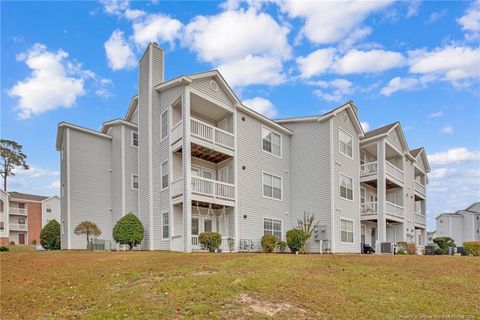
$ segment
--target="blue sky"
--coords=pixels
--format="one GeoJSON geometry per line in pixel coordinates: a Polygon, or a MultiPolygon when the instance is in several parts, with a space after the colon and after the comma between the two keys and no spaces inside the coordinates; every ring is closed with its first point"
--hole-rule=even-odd
{"type": "Polygon", "coordinates": [[[22,143],[32,169],[26,172],[18,170],[8,189],[43,194],[57,194],[59,184],[59,156],[55,149],[56,128],[59,121],[66,121],[97,130],[103,121],[123,117],[131,97],[137,92],[137,60],[149,41],[157,41],[166,51],[166,79],[181,75],[218,68],[245,104],[271,117],[278,118],[322,113],[352,99],[360,109],[360,116],[365,128],[372,129],[398,120],[402,123],[410,148],[424,146],[428,152],[433,170],[430,176],[428,211],[428,228],[434,228],[434,216],[441,212],[463,208],[480,198],[480,1],[343,2],[249,1],[206,2],[110,2],[1,2],[1,136],[22,143]]]}

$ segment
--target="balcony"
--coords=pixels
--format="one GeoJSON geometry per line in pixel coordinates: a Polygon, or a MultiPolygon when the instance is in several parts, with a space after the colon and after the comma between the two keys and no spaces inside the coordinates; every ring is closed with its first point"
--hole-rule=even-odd
{"type": "Polygon", "coordinates": [[[386,214],[396,218],[399,218],[403,219],[404,217],[404,210],[403,206],[393,203],[386,201],[386,214]]]}
{"type": "Polygon", "coordinates": [[[424,185],[417,181],[415,181],[414,186],[414,188],[415,192],[419,193],[421,196],[425,197],[426,195],[426,187],[424,185]]]}
{"type": "MultiPolygon", "coordinates": [[[[202,201],[204,202],[223,205],[233,206],[235,199],[235,185],[215,180],[194,176],[196,177],[191,177],[191,186],[192,200],[202,201]]],[[[173,181],[171,185],[172,189],[172,197],[177,197],[183,194],[183,179],[180,178],[173,181]]]]}
{"type": "Polygon", "coordinates": [[[378,168],[377,161],[373,161],[375,162],[371,162],[365,163],[360,165],[360,176],[363,177],[371,176],[377,174],[378,168]]]}
{"type": "Polygon", "coordinates": [[[9,209],[9,213],[12,215],[18,215],[27,216],[27,210],[26,208],[10,207],[9,209]]]}
{"type": "Polygon", "coordinates": [[[404,174],[403,170],[402,170],[391,163],[387,160],[385,161],[386,167],[386,171],[387,177],[392,178],[390,179],[394,182],[398,182],[402,184],[403,184],[404,180],[404,174]]]}
{"type": "Polygon", "coordinates": [[[415,216],[414,221],[415,219],[415,224],[420,224],[418,225],[426,226],[426,217],[423,213],[419,212],[415,212],[415,216]]]}
{"type": "Polygon", "coordinates": [[[377,202],[366,202],[361,204],[361,215],[376,215],[378,211],[378,206],[377,202]]]}
{"type": "Polygon", "coordinates": [[[9,229],[12,231],[27,231],[28,227],[27,224],[10,223],[9,225],[9,229]]]}

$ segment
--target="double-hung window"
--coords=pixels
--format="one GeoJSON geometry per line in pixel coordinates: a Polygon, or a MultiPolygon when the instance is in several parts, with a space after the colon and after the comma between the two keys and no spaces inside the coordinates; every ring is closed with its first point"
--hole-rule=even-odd
{"type": "Polygon", "coordinates": [[[342,174],[340,174],[339,177],[340,197],[345,199],[352,200],[353,200],[353,179],[342,174]]]}
{"type": "Polygon", "coordinates": [[[341,153],[351,158],[352,158],[353,152],[353,140],[352,136],[341,129],[339,129],[339,147],[340,153],[341,153]]]}
{"type": "Polygon", "coordinates": [[[163,239],[168,239],[169,237],[169,212],[164,212],[162,215],[162,235],[163,239]]]}
{"type": "Polygon", "coordinates": [[[282,178],[267,173],[263,173],[263,196],[279,200],[282,200],[282,178]]]}
{"type": "Polygon", "coordinates": [[[136,132],[132,131],[131,134],[131,146],[134,147],[138,147],[139,142],[138,137],[138,132],[136,132]]]}
{"type": "Polygon", "coordinates": [[[168,135],[168,110],[167,110],[163,112],[161,116],[161,138],[163,139],[167,137],[168,135]]]}
{"type": "Polygon", "coordinates": [[[131,188],[135,190],[138,190],[139,183],[138,180],[138,175],[132,175],[132,183],[131,188]]]}
{"type": "Polygon", "coordinates": [[[264,235],[274,235],[278,240],[282,240],[282,222],[281,220],[277,220],[265,218],[264,221],[264,235]]]}
{"type": "Polygon", "coordinates": [[[169,160],[165,161],[161,164],[161,186],[162,190],[168,188],[169,180],[169,170],[168,161],[169,160]]]}
{"type": "Polygon", "coordinates": [[[350,243],[354,243],[354,242],[353,222],[354,221],[341,219],[341,242],[350,243]]]}
{"type": "Polygon", "coordinates": [[[278,134],[266,128],[262,128],[262,146],[263,150],[276,156],[281,157],[281,136],[278,134]]]}

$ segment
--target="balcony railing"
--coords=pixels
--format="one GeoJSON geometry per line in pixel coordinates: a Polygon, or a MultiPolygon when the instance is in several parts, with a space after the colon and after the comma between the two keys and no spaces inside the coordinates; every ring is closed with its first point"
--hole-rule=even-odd
{"type": "Polygon", "coordinates": [[[377,161],[372,162],[366,163],[360,165],[360,173],[361,177],[372,175],[377,173],[377,161]]]}
{"type": "MultiPolygon", "coordinates": [[[[200,237],[197,235],[192,235],[191,238],[192,251],[206,251],[202,249],[198,238],[200,237]]],[[[229,238],[227,237],[222,237],[221,240],[221,244],[219,248],[223,251],[221,252],[228,252],[230,251],[229,242],[229,238]]]]}
{"type": "Polygon", "coordinates": [[[210,196],[233,200],[235,196],[234,191],[234,185],[219,181],[209,179],[200,177],[191,177],[192,185],[192,193],[196,193],[205,195],[210,196]]]}
{"type": "Polygon", "coordinates": [[[421,214],[423,213],[415,212],[415,223],[423,225],[426,225],[426,219],[425,215],[421,214]]]}
{"type": "Polygon", "coordinates": [[[175,125],[171,130],[171,143],[173,144],[182,138],[183,134],[183,121],[181,121],[175,125]]]}
{"type": "Polygon", "coordinates": [[[26,231],[28,229],[27,224],[10,223],[9,226],[10,230],[26,231]]]}
{"type": "Polygon", "coordinates": [[[180,176],[180,178],[176,179],[171,183],[172,191],[172,196],[174,197],[183,193],[183,180],[180,176]]]}
{"type": "Polygon", "coordinates": [[[27,215],[27,210],[26,208],[10,207],[9,209],[9,213],[11,214],[18,215],[27,215]]]}
{"type": "Polygon", "coordinates": [[[386,201],[386,213],[393,216],[401,218],[405,217],[404,216],[404,210],[403,206],[386,201]]]}
{"type": "Polygon", "coordinates": [[[192,135],[211,143],[216,144],[229,149],[234,149],[234,136],[233,134],[219,128],[210,125],[200,120],[191,118],[191,133],[192,135]]]}
{"type": "Polygon", "coordinates": [[[427,194],[426,193],[426,187],[419,182],[417,181],[415,181],[415,187],[414,185],[415,191],[416,191],[423,195],[427,194]]]}
{"type": "Polygon", "coordinates": [[[386,165],[386,173],[392,177],[402,182],[404,181],[404,172],[400,169],[391,163],[387,160],[385,161],[386,165]]]}
{"type": "Polygon", "coordinates": [[[377,206],[378,208],[377,202],[366,202],[361,204],[361,214],[364,215],[368,215],[377,214],[378,211],[377,206]]]}

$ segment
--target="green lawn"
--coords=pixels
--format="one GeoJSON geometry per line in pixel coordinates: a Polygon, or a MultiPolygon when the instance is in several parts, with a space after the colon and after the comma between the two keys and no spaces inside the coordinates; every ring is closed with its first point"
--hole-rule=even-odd
{"type": "Polygon", "coordinates": [[[232,319],[285,318],[321,319],[325,318],[348,319],[379,319],[418,318],[422,316],[451,316],[462,315],[476,317],[480,314],[480,259],[473,257],[322,255],[258,254],[189,254],[162,252],[95,252],[73,251],[41,252],[26,251],[1,253],[1,310],[0,319],[26,318],[57,319],[100,319],[217,318],[232,319]]]}

